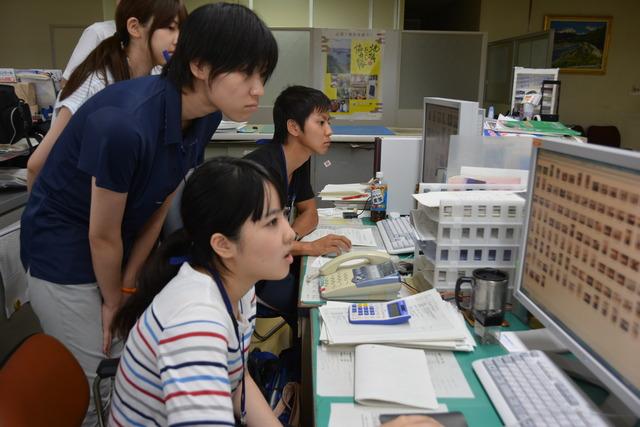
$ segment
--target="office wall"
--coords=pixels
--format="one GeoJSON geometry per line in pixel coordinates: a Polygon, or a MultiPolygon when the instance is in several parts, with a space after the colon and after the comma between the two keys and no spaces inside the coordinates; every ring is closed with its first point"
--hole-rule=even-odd
{"type": "Polygon", "coordinates": [[[610,0],[605,2],[600,0],[536,0],[532,2],[531,16],[528,20],[529,2],[521,1],[511,2],[507,5],[496,0],[484,0],[482,4],[480,30],[488,33],[489,41],[497,40],[543,29],[544,15],[557,15],[612,16],[611,41],[608,57],[606,75],[586,75],[561,73],[560,78],[562,82],[560,105],[560,118],[565,123],[579,124],[586,128],[590,125],[616,125],[621,133],[623,147],[640,151],[640,95],[631,95],[633,85],[640,88],[640,50],[637,45],[640,40],[640,27],[637,20],[640,15],[640,2],[625,0],[610,0]]]}
{"type": "Polygon", "coordinates": [[[309,3],[305,1],[295,0],[278,0],[274,2],[274,0],[253,0],[253,10],[271,27],[309,27],[309,3]]]}
{"type": "MultiPolygon", "coordinates": [[[[3,0],[0,9],[0,57],[0,67],[26,68],[33,67],[41,68],[64,67],[83,29],[92,23],[113,18],[116,0],[64,0],[57,2],[45,0],[3,0]]],[[[401,17],[403,13],[404,0],[290,0],[225,0],[247,6],[253,3],[253,9],[272,27],[309,27],[309,7],[313,5],[313,28],[368,28],[371,13],[373,28],[388,29],[394,28],[395,21],[402,23],[402,19],[397,19],[396,5],[401,17]]],[[[189,12],[204,4],[219,2],[224,0],[184,0],[189,12]]]]}
{"type": "MultiPolygon", "coordinates": [[[[67,54],[62,56],[60,52],[55,56],[69,57],[75,43],[68,47],[68,33],[70,28],[76,28],[77,35],[81,34],[81,29],[91,23],[103,20],[103,4],[101,0],[66,0],[62,2],[56,2],[44,0],[21,0],[19,1],[2,1],[0,9],[0,67],[28,68],[32,67],[45,68],[53,68],[52,35],[56,27],[63,29],[65,44],[57,46],[57,50],[65,49],[67,54]]],[[[57,64],[60,69],[65,65],[66,64],[57,64]]]]}

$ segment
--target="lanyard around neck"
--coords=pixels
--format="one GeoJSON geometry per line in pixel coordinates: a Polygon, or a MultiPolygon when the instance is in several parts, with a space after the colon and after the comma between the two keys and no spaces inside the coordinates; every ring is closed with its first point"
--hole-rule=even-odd
{"type": "Polygon", "coordinates": [[[245,371],[244,348],[244,337],[240,334],[238,322],[234,314],[230,299],[226,290],[224,287],[221,277],[217,270],[214,269],[207,266],[207,269],[213,277],[214,281],[216,284],[221,295],[227,311],[231,318],[240,351],[240,355],[242,366],[241,389],[241,424],[245,425],[246,414],[245,403],[245,371]]]}
{"type": "MultiPolygon", "coordinates": [[[[289,183],[287,171],[286,158],[284,150],[284,145],[280,144],[281,151],[282,167],[282,174],[284,182],[284,194],[287,198],[285,205],[285,207],[288,212],[288,216],[290,215],[295,203],[296,196],[294,186],[294,179],[292,176],[291,185],[289,183]]],[[[289,218],[290,221],[293,218],[289,218]]]]}

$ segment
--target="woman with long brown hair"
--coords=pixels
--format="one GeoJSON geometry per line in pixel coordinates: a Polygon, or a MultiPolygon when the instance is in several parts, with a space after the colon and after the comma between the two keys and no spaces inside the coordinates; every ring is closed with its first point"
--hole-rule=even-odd
{"type": "Polygon", "coordinates": [[[48,157],[51,150],[73,114],[92,96],[108,85],[120,81],[147,75],[156,66],[165,64],[166,60],[173,52],[177,41],[180,25],[186,17],[187,12],[182,0],[122,0],[118,5],[116,11],[116,30],[115,34],[101,42],[75,70],[61,92],[55,106],[51,128],[28,161],[28,171],[27,184],[30,189],[48,157]]]}

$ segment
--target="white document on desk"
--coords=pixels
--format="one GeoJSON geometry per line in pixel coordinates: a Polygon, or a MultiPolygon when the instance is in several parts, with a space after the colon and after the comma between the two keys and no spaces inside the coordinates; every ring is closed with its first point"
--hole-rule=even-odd
{"type": "Polygon", "coordinates": [[[427,414],[437,412],[448,412],[448,405],[440,404],[436,410],[407,410],[407,408],[385,407],[378,407],[364,406],[351,403],[332,403],[329,421],[329,427],[342,427],[346,426],[353,427],[380,427],[379,416],[382,414],[405,414],[409,412],[417,414],[420,413],[427,414]]]}
{"type": "Polygon", "coordinates": [[[411,316],[409,322],[396,325],[352,325],[348,319],[348,303],[328,304],[319,308],[331,344],[391,343],[389,344],[430,341],[464,341],[466,334],[465,327],[452,313],[436,290],[430,290],[404,298],[411,316]]]}
{"type": "Polygon", "coordinates": [[[437,398],[473,398],[474,395],[452,351],[435,351],[425,350],[432,383],[436,393],[437,398]]]}
{"type": "Polygon", "coordinates": [[[316,380],[317,387],[316,391],[318,395],[325,396],[347,396],[353,397],[354,393],[354,347],[350,346],[334,346],[318,345],[317,350],[316,380]]]}
{"type": "Polygon", "coordinates": [[[322,301],[318,285],[319,283],[317,272],[319,268],[330,260],[330,258],[322,257],[315,257],[309,256],[306,261],[305,275],[303,278],[300,293],[300,301],[303,303],[318,303],[322,301]]]}
{"type": "Polygon", "coordinates": [[[357,402],[368,406],[387,405],[391,406],[400,405],[411,408],[430,409],[436,409],[438,405],[425,353],[421,350],[374,344],[360,344],[355,349],[354,397],[357,402]]]}
{"type": "MultiPolygon", "coordinates": [[[[348,346],[333,346],[319,345],[317,349],[317,363],[316,367],[317,375],[317,394],[322,396],[343,397],[354,397],[354,347],[348,346]]],[[[434,390],[437,398],[474,398],[473,393],[452,351],[437,351],[425,350],[428,365],[434,390]]]]}
{"type": "Polygon", "coordinates": [[[374,227],[363,227],[361,228],[342,228],[336,229],[322,228],[318,228],[311,233],[305,236],[302,240],[304,242],[309,242],[317,240],[331,234],[341,235],[346,237],[351,241],[352,245],[357,246],[377,247],[377,245],[373,231],[374,227]]]}

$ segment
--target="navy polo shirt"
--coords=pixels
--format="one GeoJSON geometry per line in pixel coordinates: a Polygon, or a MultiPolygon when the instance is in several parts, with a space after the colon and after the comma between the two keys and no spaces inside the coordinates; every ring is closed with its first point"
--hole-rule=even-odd
{"type": "Polygon", "coordinates": [[[128,258],[137,234],[170,193],[174,191],[189,169],[202,162],[205,147],[221,120],[222,114],[217,112],[194,121],[183,136],[181,126],[181,96],[179,90],[167,80],[159,76],[151,76],[120,82],[109,86],[89,99],[74,115],[58,139],[34,185],[22,217],[21,234],[21,256],[23,264],[34,277],[60,284],[78,284],[95,282],[88,236],[92,177],[96,177],[96,186],[116,192],[128,194],[121,230],[125,262],[128,258]]]}
{"type": "Polygon", "coordinates": [[[244,158],[252,160],[260,164],[273,174],[279,181],[281,186],[281,190],[287,197],[287,201],[286,206],[292,208],[295,203],[302,202],[314,198],[315,195],[311,184],[310,171],[310,158],[301,166],[293,172],[291,183],[287,184],[286,163],[282,144],[272,141],[271,142],[262,144],[256,149],[247,154],[244,158]]]}

